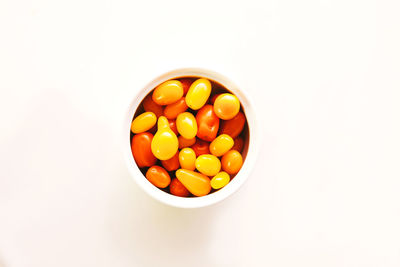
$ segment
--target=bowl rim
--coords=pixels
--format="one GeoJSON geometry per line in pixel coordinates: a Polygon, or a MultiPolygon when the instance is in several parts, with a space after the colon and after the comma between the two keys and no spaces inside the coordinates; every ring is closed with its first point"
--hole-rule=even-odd
{"type": "Polygon", "coordinates": [[[126,112],[125,118],[122,124],[122,150],[126,165],[133,179],[144,191],[155,199],[170,206],[181,208],[197,208],[204,207],[218,203],[235,193],[244,183],[250,175],[257,158],[259,145],[257,123],[250,96],[246,95],[238,86],[225,76],[217,72],[208,69],[191,67],[174,69],[157,76],[144,86],[137,92],[135,97],[131,100],[126,112]],[[165,81],[176,78],[185,77],[183,76],[202,77],[216,81],[225,87],[237,96],[241,103],[247,120],[249,132],[249,140],[246,158],[241,169],[232,181],[223,188],[211,194],[200,197],[187,198],[175,196],[159,189],[149,182],[141,172],[134,159],[131,151],[130,128],[133,116],[145,96],[158,85],[165,81]]]}

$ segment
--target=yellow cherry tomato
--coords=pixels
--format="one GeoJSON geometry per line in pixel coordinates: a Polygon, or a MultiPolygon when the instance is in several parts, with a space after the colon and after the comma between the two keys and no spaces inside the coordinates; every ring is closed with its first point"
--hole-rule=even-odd
{"type": "Polygon", "coordinates": [[[221,160],[222,165],[222,169],[226,172],[230,174],[236,174],[241,168],[243,163],[243,159],[242,156],[238,151],[234,150],[231,150],[225,154],[224,155],[221,160]]]}
{"type": "Polygon", "coordinates": [[[182,112],[184,113],[179,114],[176,120],[177,129],[180,135],[187,139],[191,139],[195,137],[197,133],[197,122],[195,118],[192,113],[186,112],[182,112]]]}
{"type": "Polygon", "coordinates": [[[224,120],[228,120],[231,119],[237,115],[240,109],[240,103],[237,97],[232,94],[228,93],[224,93],[224,94],[219,95],[216,99],[214,103],[214,111],[216,115],[220,118],[224,120]]]}
{"type": "Polygon", "coordinates": [[[215,175],[211,180],[211,187],[214,189],[219,189],[225,186],[230,182],[230,178],[229,174],[223,171],[215,175]]]}
{"type": "Polygon", "coordinates": [[[150,129],[156,124],[157,120],[157,119],[156,115],[152,112],[144,112],[135,118],[132,122],[131,127],[131,131],[136,134],[144,132],[150,129]]]}
{"type": "Polygon", "coordinates": [[[206,104],[211,92],[211,84],[207,79],[201,78],[196,80],[196,81],[192,83],[186,96],[186,102],[187,106],[194,110],[198,110],[199,109],[206,104]]]}
{"type": "Polygon", "coordinates": [[[151,145],[151,150],[155,157],[161,160],[167,160],[173,157],[176,153],[178,149],[178,139],[174,132],[170,129],[168,120],[165,116],[160,116],[158,120],[158,127],[157,131],[152,140],[151,145]]]}
{"type": "Polygon", "coordinates": [[[156,87],[152,95],[152,98],[155,103],[159,105],[168,105],[173,103],[179,100],[183,95],[183,87],[181,82],[177,80],[170,80],[163,83],[156,87]]]}
{"type": "Polygon", "coordinates": [[[182,169],[185,169],[194,171],[196,167],[195,168],[196,155],[193,149],[189,148],[183,148],[179,153],[179,163],[182,169]]]}
{"type": "Polygon", "coordinates": [[[191,139],[187,139],[182,136],[179,136],[178,139],[179,145],[179,149],[182,149],[183,148],[192,146],[196,141],[196,137],[195,137],[191,139]]]}
{"type": "Polygon", "coordinates": [[[217,174],[220,171],[221,167],[221,163],[219,159],[215,156],[210,154],[203,154],[198,157],[195,162],[196,169],[203,174],[209,176],[213,176],[217,174]]]}
{"type": "Polygon", "coordinates": [[[189,192],[196,196],[204,196],[208,194],[211,190],[210,179],[206,176],[197,172],[183,169],[180,169],[176,171],[176,176],[179,181],[187,188],[189,192]]]}
{"type": "Polygon", "coordinates": [[[234,144],[234,140],[229,135],[225,134],[222,134],[220,135],[212,141],[209,148],[211,153],[216,156],[219,157],[223,155],[227,152],[232,148],[234,144]]]}

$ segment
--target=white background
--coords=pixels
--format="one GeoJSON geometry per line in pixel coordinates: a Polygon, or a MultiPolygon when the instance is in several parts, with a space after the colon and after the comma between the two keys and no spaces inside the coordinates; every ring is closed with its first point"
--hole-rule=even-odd
{"type": "Polygon", "coordinates": [[[205,1],[36,0],[32,1],[0,0],[0,267],[139,266],[328,266],[400,266],[400,1],[341,0],[205,1]],[[193,210],[184,210],[165,206],[150,198],[133,182],[122,160],[119,137],[120,123],[128,103],[141,87],[163,71],[186,66],[202,66],[221,72],[239,84],[252,97],[262,131],[262,148],[254,172],[245,185],[234,196],[212,207],[193,210]]]}

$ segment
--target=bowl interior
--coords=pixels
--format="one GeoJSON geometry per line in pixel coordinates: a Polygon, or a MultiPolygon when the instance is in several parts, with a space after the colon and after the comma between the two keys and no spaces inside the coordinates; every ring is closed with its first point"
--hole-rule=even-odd
{"type": "MultiPolygon", "coordinates": [[[[178,207],[191,208],[205,206],[218,202],[225,198],[237,190],[249,174],[251,163],[255,149],[254,145],[255,133],[254,135],[255,127],[254,115],[248,99],[240,89],[229,80],[220,74],[208,70],[200,69],[189,68],[171,71],[156,78],[142,89],[130,105],[124,125],[125,137],[124,143],[125,157],[127,161],[128,167],[134,179],[145,191],[158,200],[166,204],[178,207]],[[200,197],[180,197],[172,195],[165,190],[160,189],[151,184],[145,177],[146,168],[139,169],[131,153],[130,143],[133,135],[130,130],[130,125],[133,118],[144,111],[142,103],[143,99],[152,92],[155,87],[165,81],[172,79],[179,79],[181,78],[206,78],[210,80],[213,89],[212,94],[217,93],[229,92],[237,96],[241,103],[241,111],[246,115],[246,123],[240,136],[244,139],[244,144],[242,153],[243,159],[243,165],[241,169],[225,187],[208,195],[200,197]]],[[[172,172],[170,177],[175,177],[174,172],[172,172]]]]}

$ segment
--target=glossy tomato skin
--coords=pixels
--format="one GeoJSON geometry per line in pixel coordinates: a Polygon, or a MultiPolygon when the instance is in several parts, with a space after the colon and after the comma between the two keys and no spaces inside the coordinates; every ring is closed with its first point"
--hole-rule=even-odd
{"type": "Polygon", "coordinates": [[[169,119],[176,119],[179,114],[185,112],[188,108],[188,106],[186,104],[185,97],[182,97],[182,98],[175,102],[171,104],[166,106],[164,110],[164,116],[168,118],[169,119]]]}
{"type": "Polygon", "coordinates": [[[153,138],[153,134],[146,132],[142,133],[140,133],[133,136],[131,144],[131,148],[133,156],[137,164],[140,168],[153,166],[155,164],[157,160],[153,154],[151,150],[151,142],[153,138]]]}
{"type": "Polygon", "coordinates": [[[201,139],[209,142],[213,141],[216,137],[218,132],[220,121],[216,114],[215,113],[212,105],[204,105],[198,112],[196,116],[196,118],[198,129],[197,136],[201,139]]]}
{"type": "Polygon", "coordinates": [[[191,194],[190,193],[186,188],[177,178],[173,178],[170,184],[170,193],[176,196],[183,197],[187,197],[191,194]]]}
{"type": "Polygon", "coordinates": [[[162,160],[161,163],[166,170],[168,171],[172,171],[176,170],[180,167],[179,158],[179,153],[177,150],[177,153],[170,159],[166,160],[162,160]]]}
{"type": "Polygon", "coordinates": [[[223,156],[221,160],[222,168],[223,170],[229,174],[233,175],[239,172],[243,164],[243,160],[242,155],[237,151],[235,150],[231,150],[223,156]]]}
{"type": "Polygon", "coordinates": [[[170,184],[171,180],[169,175],[167,171],[161,167],[159,166],[151,166],[146,173],[146,177],[151,183],[157,187],[161,188],[165,188],[170,184]]]}
{"type": "Polygon", "coordinates": [[[157,104],[160,105],[168,105],[173,103],[180,99],[183,95],[184,91],[183,92],[183,87],[180,81],[176,80],[168,80],[157,86],[154,90],[152,96],[153,101],[157,104]]]}
{"type": "Polygon", "coordinates": [[[192,146],[196,141],[196,137],[195,137],[191,139],[187,139],[182,136],[179,136],[178,139],[179,145],[179,149],[180,149],[192,146]]]}
{"type": "Polygon", "coordinates": [[[194,151],[197,157],[204,154],[210,154],[210,152],[209,147],[210,143],[203,140],[197,139],[195,144],[191,147],[194,151]]]}
{"type": "Polygon", "coordinates": [[[220,129],[220,134],[225,134],[229,135],[233,138],[236,138],[242,131],[244,127],[246,119],[244,114],[240,111],[236,116],[229,120],[226,120],[222,121],[220,129]]]}
{"type": "Polygon", "coordinates": [[[214,104],[213,104],[216,115],[220,118],[224,120],[229,120],[236,116],[237,114],[240,110],[240,102],[238,98],[234,95],[229,93],[223,93],[216,98],[214,104]]]}

